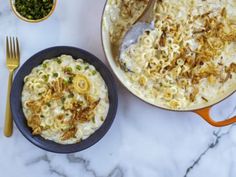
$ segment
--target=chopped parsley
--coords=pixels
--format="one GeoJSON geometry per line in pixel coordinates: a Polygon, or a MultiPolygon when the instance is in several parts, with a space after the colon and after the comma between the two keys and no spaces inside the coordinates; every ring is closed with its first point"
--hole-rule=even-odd
{"type": "Polygon", "coordinates": [[[67,85],[68,83],[68,81],[64,79],[63,82],[64,85],[67,85]]]}
{"type": "Polygon", "coordinates": [[[64,70],[64,72],[70,72],[71,73],[72,72],[72,68],[70,67],[65,67],[64,70]]]}
{"type": "Polygon", "coordinates": [[[43,65],[43,68],[47,68],[47,63],[43,63],[42,67],[43,65]]]}
{"type": "Polygon", "coordinates": [[[30,20],[36,20],[41,19],[48,15],[52,9],[53,8],[54,0],[15,0],[15,7],[18,12],[24,17],[30,20]]]}
{"type": "Polygon", "coordinates": [[[45,82],[48,82],[49,78],[49,77],[48,73],[47,75],[43,75],[43,80],[44,78],[45,82]]]}
{"type": "Polygon", "coordinates": [[[46,106],[51,107],[51,104],[49,102],[45,104],[48,105],[46,106]]]}
{"type": "Polygon", "coordinates": [[[82,69],[80,65],[77,65],[76,68],[77,70],[81,70],[82,69]]]}
{"type": "Polygon", "coordinates": [[[58,77],[58,73],[53,73],[53,77],[58,77]]]}
{"type": "Polygon", "coordinates": [[[92,119],[92,122],[95,123],[96,122],[95,117],[95,115],[92,119]]]}
{"type": "Polygon", "coordinates": [[[95,70],[93,70],[92,73],[92,75],[96,75],[97,71],[95,70]]]}
{"type": "Polygon", "coordinates": [[[73,77],[69,77],[68,83],[71,84],[73,81],[73,77]]]}
{"type": "Polygon", "coordinates": [[[71,92],[68,96],[68,98],[73,98],[74,96],[75,95],[71,92]]]}
{"type": "Polygon", "coordinates": [[[62,103],[66,102],[65,101],[65,97],[62,97],[61,100],[62,103]]]}
{"type": "Polygon", "coordinates": [[[61,59],[56,59],[56,61],[59,65],[60,64],[62,63],[61,59]]]}

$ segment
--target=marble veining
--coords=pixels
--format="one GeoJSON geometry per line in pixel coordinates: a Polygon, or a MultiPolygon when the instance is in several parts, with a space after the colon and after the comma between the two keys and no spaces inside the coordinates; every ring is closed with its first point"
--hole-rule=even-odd
{"type": "MultiPolygon", "coordinates": [[[[78,156],[75,155],[77,154],[67,154],[69,155],[65,155],[67,160],[69,164],[74,164],[81,165],[84,170],[86,173],[87,174],[92,177],[103,177],[99,175],[98,175],[94,169],[90,168],[90,161],[78,156]]],[[[42,161],[47,163],[49,168],[50,169],[48,169],[51,174],[56,174],[57,176],[64,177],[68,177],[69,175],[65,173],[63,169],[59,169],[54,166],[50,163],[52,163],[50,156],[48,154],[44,154],[44,155],[31,160],[32,161],[27,162],[25,165],[29,167],[32,165],[40,163],[42,161]]],[[[118,166],[114,167],[109,173],[109,174],[106,175],[106,177],[123,177],[124,175],[122,168],[121,168],[118,166]]]]}
{"type": "Polygon", "coordinates": [[[208,152],[209,151],[214,148],[219,144],[221,139],[230,134],[231,129],[234,128],[235,125],[231,125],[229,129],[225,132],[223,133],[219,133],[222,131],[218,130],[217,132],[213,132],[213,135],[215,138],[201,154],[200,152],[200,155],[193,161],[192,165],[188,167],[184,176],[185,177],[189,176],[192,170],[194,170],[195,167],[200,164],[201,161],[204,156],[206,156],[208,152]]]}
{"type": "MultiPolygon", "coordinates": [[[[50,153],[40,149],[33,145],[24,138],[15,126],[13,138],[6,138],[0,133],[0,161],[1,177],[14,177],[18,176],[27,177],[136,177],[236,177],[236,129],[235,124],[227,127],[221,128],[212,127],[203,120],[196,114],[189,112],[180,113],[168,111],[156,108],[146,104],[130,94],[130,93],[118,83],[119,99],[119,104],[118,113],[113,125],[104,138],[94,146],[81,152],[72,154],[65,155],[50,153]]],[[[53,46],[64,45],[76,46],[88,50],[97,56],[105,63],[107,63],[102,49],[100,33],[100,21],[105,0],[93,0],[79,1],[77,0],[59,1],[55,13],[47,21],[37,24],[32,24],[26,23],[17,19],[11,10],[8,1],[4,0],[0,0],[0,76],[2,87],[0,93],[1,102],[0,103],[0,132],[4,132],[3,131],[8,76],[8,72],[5,66],[5,38],[7,35],[18,36],[21,44],[21,61],[24,62],[31,56],[40,50],[53,46]]],[[[211,115],[217,120],[219,120],[236,115],[236,93],[223,102],[213,107],[211,115]]]]}

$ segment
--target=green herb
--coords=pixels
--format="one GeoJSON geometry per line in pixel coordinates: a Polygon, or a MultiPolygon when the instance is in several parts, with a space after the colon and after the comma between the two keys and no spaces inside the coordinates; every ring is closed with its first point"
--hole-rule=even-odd
{"type": "Polygon", "coordinates": [[[93,70],[92,73],[92,75],[96,75],[97,71],[95,70],[93,70]]]}
{"type": "Polygon", "coordinates": [[[104,120],[104,117],[102,116],[101,115],[100,119],[103,123],[104,120]]]}
{"type": "Polygon", "coordinates": [[[44,75],[43,78],[45,81],[46,83],[49,79],[49,75],[47,74],[48,75],[44,75]]]}
{"type": "Polygon", "coordinates": [[[43,63],[42,67],[43,65],[43,68],[47,68],[47,63],[43,63]]]}
{"type": "Polygon", "coordinates": [[[70,67],[65,67],[64,70],[64,72],[68,72],[71,73],[72,72],[72,68],[70,67]]]}
{"type": "Polygon", "coordinates": [[[29,80],[28,76],[25,80],[25,82],[28,82],[29,80]]]}
{"type": "MultiPolygon", "coordinates": [[[[61,100],[63,104],[65,101],[65,97],[62,97],[61,100]]],[[[63,109],[63,108],[62,107],[62,109],[63,109]]]]}
{"type": "Polygon", "coordinates": [[[60,64],[62,63],[61,59],[57,59],[56,61],[59,65],[60,64]]]}
{"type": "Polygon", "coordinates": [[[58,73],[53,73],[53,77],[58,77],[58,73]]]}
{"type": "Polygon", "coordinates": [[[77,65],[76,68],[77,70],[81,70],[81,66],[79,65],[77,65]]]}
{"type": "Polygon", "coordinates": [[[95,123],[96,122],[95,119],[95,115],[92,119],[92,122],[95,123]]]}
{"type": "Polygon", "coordinates": [[[45,104],[48,105],[46,106],[51,107],[51,104],[49,102],[45,104]]]}
{"type": "Polygon", "coordinates": [[[86,65],[85,70],[89,69],[89,66],[87,66],[86,65]]]}
{"type": "Polygon", "coordinates": [[[68,98],[73,98],[74,96],[73,92],[72,94],[71,92],[68,96],[68,98]]]}
{"type": "Polygon", "coordinates": [[[71,84],[73,81],[73,77],[69,77],[68,83],[71,84]]]}
{"type": "Polygon", "coordinates": [[[31,20],[36,20],[41,19],[48,15],[52,9],[53,8],[54,0],[15,0],[15,7],[18,12],[24,17],[31,20]]]}
{"type": "Polygon", "coordinates": [[[64,85],[68,85],[68,81],[64,79],[63,82],[64,85]]]}

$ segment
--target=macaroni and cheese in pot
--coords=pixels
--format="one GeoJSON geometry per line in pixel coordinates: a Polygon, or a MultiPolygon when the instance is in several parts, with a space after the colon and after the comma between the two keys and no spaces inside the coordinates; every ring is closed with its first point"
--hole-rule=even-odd
{"type": "MultiPolygon", "coordinates": [[[[236,5],[236,1],[232,0],[210,0],[206,1],[200,0],[166,0],[158,1],[154,7],[155,13],[153,20],[156,27],[152,30],[146,30],[139,38],[137,42],[126,49],[121,55],[117,54],[120,45],[125,34],[132,24],[142,12],[147,2],[146,0],[133,0],[129,1],[113,0],[109,0],[105,10],[103,24],[103,30],[108,32],[113,58],[115,58],[117,70],[122,81],[132,92],[149,103],[170,109],[179,110],[189,110],[211,105],[233,92],[236,88],[236,5]]],[[[107,54],[109,49],[105,49],[107,54]]]]}

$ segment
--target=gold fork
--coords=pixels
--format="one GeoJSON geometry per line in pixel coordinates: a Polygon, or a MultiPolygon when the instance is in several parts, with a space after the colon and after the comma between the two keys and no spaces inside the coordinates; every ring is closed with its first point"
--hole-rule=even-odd
{"type": "Polygon", "coordinates": [[[13,123],[11,111],[10,104],[10,94],[12,85],[13,75],[15,70],[19,67],[20,61],[20,55],[18,39],[13,37],[6,37],[6,64],[9,71],[8,90],[7,99],[6,110],[5,121],[4,134],[6,137],[10,137],[12,135],[13,129],[13,123]]]}

